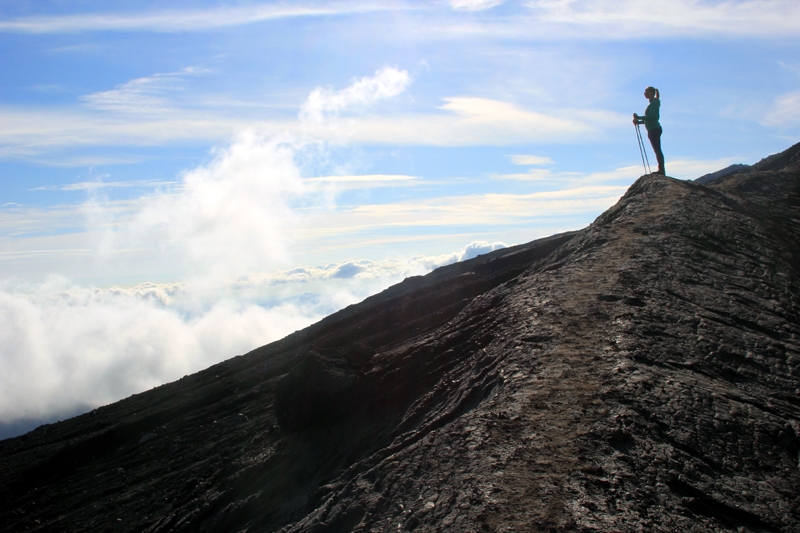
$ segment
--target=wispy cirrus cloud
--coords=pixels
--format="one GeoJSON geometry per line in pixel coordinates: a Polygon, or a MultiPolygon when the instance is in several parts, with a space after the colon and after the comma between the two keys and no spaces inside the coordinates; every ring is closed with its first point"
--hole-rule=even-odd
{"type": "Polygon", "coordinates": [[[358,189],[365,189],[383,187],[388,187],[409,186],[417,184],[421,180],[416,176],[387,174],[366,174],[364,175],[346,175],[324,176],[306,178],[304,181],[308,183],[332,186],[339,190],[358,189]]]}
{"type": "MultiPolygon", "coordinates": [[[[694,37],[709,39],[720,37],[763,38],[771,39],[798,35],[800,28],[796,23],[800,14],[800,4],[792,0],[737,0],[721,2],[707,2],[700,0],[674,0],[668,3],[654,3],[635,0],[623,0],[612,2],[605,0],[531,0],[520,3],[524,9],[511,16],[492,19],[464,18],[450,20],[440,17],[419,18],[415,31],[429,39],[472,39],[476,38],[527,41],[562,40],[595,40],[608,41],[694,37]]],[[[474,2],[480,6],[480,0],[474,2]]]]}
{"type": "Polygon", "coordinates": [[[144,114],[163,113],[175,107],[165,95],[185,89],[187,77],[212,72],[208,69],[195,67],[186,67],[176,72],[164,73],[158,73],[151,76],[134,79],[119,85],[111,90],[94,93],[81,97],[82,101],[93,108],[108,111],[135,114],[144,114]]]}
{"type": "Polygon", "coordinates": [[[256,125],[258,121],[247,121],[240,118],[218,116],[212,110],[175,112],[161,116],[154,114],[140,117],[125,115],[114,116],[88,112],[78,109],[40,109],[0,107],[0,120],[4,126],[0,130],[0,155],[16,156],[36,155],[62,147],[125,145],[138,146],[155,146],[177,142],[208,141],[215,142],[230,136],[238,129],[248,124],[256,125]]]}
{"type": "Polygon", "coordinates": [[[521,4],[529,10],[498,21],[483,21],[467,19],[450,20],[446,15],[454,10],[468,16],[472,12],[484,11],[502,4],[505,0],[451,0],[437,13],[437,5],[387,0],[366,0],[345,2],[266,3],[247,6],[231,6],[202,9],[91,13],[67,15],[19,17],[0,21],[0,32],[31,33],[35,34],[101,31],[134,32],[160,32],[164,33],[213,30],[282,19],[327,17],[398,11],[419,11],[423,14],[413,20],[413,28],[428,39],[449,39],[480,35],[492,38],[532,40],[573,38],[615,40],[658,36],[664,38],[679,36],[741,36],[770,38],[797,35],[800,31],[796,22],[800,14],[800,5],[793,0],[738,0],[723,2],[706,2],[699,0],[674,0],[669,3],[656,4],[631,0],[612,2],[604,0],[530,0],[521,4]]]}
{"type": "Polygon", "coordinates": [[[543,156],[519,154],[515,155],[510,155],[509,158],[513,164],[523,166],[532,166],[553,164],[554,162],[551,158],[543,156]]]}
{"type": "Polygon", "coordinates": [[[450,5],[454,10],[471,11],[482,11],[503,4],[505,0],[450,0],[450,5]]]}
{"type": "Polygon", "coordinates": [[[800,91],[797,91],[784,94],[775,99],[771,106],[766,113],[760,120],[763,125],[773,127],[785,127],[800,124],[800,91]]]}
{"type": "Polygon", "coordinates": [[[387,143],[441,146],[466,146],[473,145],[500,146],[509,144],[566,142],[597,137],[618,124],[624,124],[627,118],[614,112],[566,109],[532,110],[514,103],[481,97],[458,96],[444,98],[444,103],[438,107],[438,112],[405,114],[400,117],[366,117],[350,125],[347,132],[350,140],[366,143],[387,143]],[[569,117],[580,116],[581,121],[569,117]]]}
{"type": "MultiPolygon", "coordinates": [[[[174,73],[158,74],[126,82],[111,90],[94,93],[83,97],[86,109],[45,109],[0,108],[0,158],[40,158],[44,154],[71,147],[143,146],[220,142],[245,129],[304,133],[323,141],[374,144],[426,145],[437,146],[501,145],[534,142],[557,143],[592,138],[627,121],[627,116],[600,110],[555,109],[540,111],[494,99],[465,96],[446,97],[438,108],[418,110],[403,108],[401,112],[369,112],[378,102],[396,97],[409,87],[411,79],[406,71],[393,68],[383,68],[370,77],[357,78],[345,89],[316,88],[301,108],[299,121],[258,114],[233,116],[215,108],[189,105],[174,98],[188,76],[198,75],[202,71],[185,69],[174,73]]],[[[49,163],[73,166],[74,154],[60,163],[55,160],[49,163]]]]}
{"type": "Polygon", "coordinates": [[[800,34],[800,4],[792,0],[746,0],[719,2],[706,2],[698,0],[674,0],[668,3],[652,3],[635,0],[623,0],[612,2],[601,0],[532,0],[524,4],[531,10],[533,23],[538,27],[550,26],[547,36],[554,36],[555,32],[568,30],[568,35],[572,37],[584,32],[584,37],[622,39],[658,36],[664,37],[697,35],[707,37],[718,35],[733,35],[771,37],[800,34]]]}
{"type": "Polygon", "coordinates": [[[93,191],[106,188],[154,188],[174,185],[180,182],[174,181],[138,180],[122,181],[113,181],[109,182],[99,180],[95,181],[79,182],[62,185],[42,186],[29,189],[29,191],[45,191],[49,190],[68,191],[93,191]]]}
{"type": "Polygon", "coordinates": [[[334,234],[354,234],[360,232],[371,232],[376,228],[402,227],[408,229],[418,227],[434,228],[439,227],[510,225],[524,223],[534,227],[537,220],[549,217],[598,213],[612,205],[625,191],[629,184],[619,185],[586,184],[582,186],[524,194],[496,193],[447,196],[416,201],[376,204],[366,204],[341,208],[337,213],[326,216],[325,228],[306,228],[303,233],[316,238],[334,234]]]}
{"type": "Polygon", "coordinates": [[[146,12],[111,13],[89,13],[73,15],[47,16],[32,16],[0,21],[0,32],[39,33],[68,33],[94,31],[134,31],[173,32],[210,30],[281,19],[332,16],[374,12],[419,9],[419,6],[398,2],[384,1],[308,2],[259,4],[243,7],[225,7],[189,10],[166,10],[146,12]]]}

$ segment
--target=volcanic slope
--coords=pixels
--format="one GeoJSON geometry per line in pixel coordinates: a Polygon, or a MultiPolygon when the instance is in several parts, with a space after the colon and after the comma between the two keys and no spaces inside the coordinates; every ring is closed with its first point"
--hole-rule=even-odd
{"type": "Polygon", "coordinates": [[[703,185],[655,175],[641,177],[618,203],[587,228],[490,254],[412,278],[289,337],[170,384],[0,444],[0,528],[4,531],[280,531],[284,532],[415,531],[800,532],[800,144],[750,167],[703,185]]]}

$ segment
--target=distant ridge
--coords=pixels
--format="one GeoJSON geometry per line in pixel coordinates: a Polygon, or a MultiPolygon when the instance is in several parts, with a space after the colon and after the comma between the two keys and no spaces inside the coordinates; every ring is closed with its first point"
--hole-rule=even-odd
{"type": "Polygon", "coordinates": [[[800,165],[800,143],[797,143],[788,149],[780,153],[769,156],[761,160],[752,166],[752,171],[775,171],[797,169],[800,165]]]}
{"type": "Polygon", "coordinates": [[[285,338],[175,382],[0,443],[0,531],[62,531],[343,533],[348,532],[530,532],[796,533],[800,528],[800,144],[703,185],[653,174],[638,179],[623,197],[588,227],[495,252],[409,279],[285,338]]]}
{"type": "Polygon", "coordinates": [[[706,174],[694,180],[696,182],[700,184],[706,184],[716,179],[727,175],[743,169],[749,168],[749,165],[741,164],[734,164],[712,173],[706,174]]]}

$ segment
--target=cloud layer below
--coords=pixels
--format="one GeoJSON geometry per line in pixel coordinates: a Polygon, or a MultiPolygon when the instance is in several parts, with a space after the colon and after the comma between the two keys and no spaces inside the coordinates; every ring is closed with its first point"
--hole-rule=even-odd
{"type": "Polygon", "coordinates": [[[178,378],[280,338],[408,277],[427,273],[437,267],[470,258],[506,246],[502,243],[473,242],[456,252],[439,256],[426,256],[380,261],[354,260],[313,267],[249,274],[222,281],[205,278],[174,284],[145,283],[134,287],[103,289],[79,286],[64,278],[54,276],[39,284],[0,282],[0,319],[5,326],[0,330],[0,425],[27,419],[53,419],[111,402],[178,378]]]}

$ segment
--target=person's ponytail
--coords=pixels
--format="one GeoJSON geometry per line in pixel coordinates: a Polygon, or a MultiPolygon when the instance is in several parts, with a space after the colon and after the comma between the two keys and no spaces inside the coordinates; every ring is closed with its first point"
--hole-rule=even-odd
{"type": "Polygon", "coordinates": [[[655,94],[656,99],[660,99],[660,94],[658,89],[656,88],[654,88],[655,94]]]}

